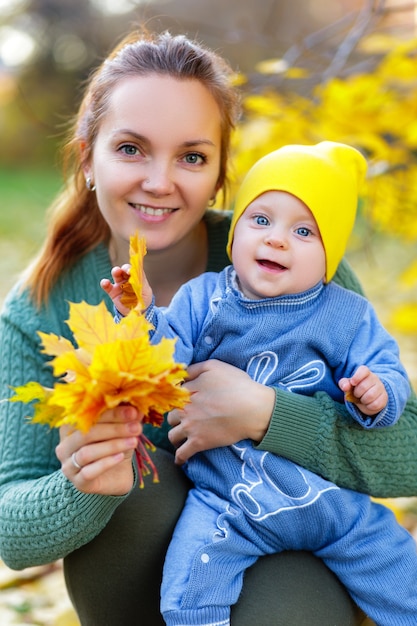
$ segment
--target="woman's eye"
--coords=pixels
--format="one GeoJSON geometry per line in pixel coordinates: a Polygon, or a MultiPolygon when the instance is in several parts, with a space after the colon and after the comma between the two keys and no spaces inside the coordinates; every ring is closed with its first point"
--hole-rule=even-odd
{"type": "Polygon", "coordinates": [[[301,227],[296,229],[296,233],[301,236],[304,237],[310,236],[311,232],[308,228],[304,227],[301,227]]]}
{"type": "Polygon", "coordinates": [[[197,164],[201,164],[205,162],[206,158],[202,155],[198,153],[190,153],[186,155],[185,154],[184,161],[188,164],[193,164],[191,165],[197,164]]]}
{"type": "Polygon", "coordinates": [[[254,220],[257,225],[266,226],[269,224],[269,220],[266,217],[262,216],[255,216],[254,220]]]}
{"type": "Polygon", "coordinates": [[[125,154],[129,156],[136,156],[138,153],[138,148],[132,145],[128,144],[126,145],[121,146],[120,150],[125,154]]]}

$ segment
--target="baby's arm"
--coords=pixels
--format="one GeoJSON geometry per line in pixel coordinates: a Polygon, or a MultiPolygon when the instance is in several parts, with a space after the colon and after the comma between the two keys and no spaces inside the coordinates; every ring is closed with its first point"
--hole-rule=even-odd
{"type": "MultiPolygon", "coordinates": [[[[111,272],[114,283],[107,279],[103,279],[99,282],[102,288],[112,300],[115,307],[122,316],[126,316],[129,312],[129,307],[122,303],[122,296],[124,292],[124,286],[127,285],[130,275],[130,264],[125,264],[121,267],[117,266],[113,267],[111,272]]],[[[153,292],[143,271],[141,284],[142,296],[143,310],[145,310],[151,305],[153,298],[153,292]]],[[[136,295],[134,297],[136,302],[137,303],[136,295]]]]}
{"type": "Polygon", "coordinates": [[[339,388],[344,392],[346,401],[355,403],[358,409],[364,414],[370,416],[375,415],[384,409],[388,402],[388,394],[384,385],[380,378],[365,365],[360,365],[352,377],[339,379],[339,388]]]}

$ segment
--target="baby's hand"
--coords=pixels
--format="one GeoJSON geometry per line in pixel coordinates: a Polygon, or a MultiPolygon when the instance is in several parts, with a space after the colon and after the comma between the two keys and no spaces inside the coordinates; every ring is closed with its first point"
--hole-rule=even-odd
{"type": "Polygon", "coordinates": [[[380,412],[386,407],[388,400],[388,395],[383,383],[377,375],[370,371],[367,366],[361,365],[351,378],[344,378],[340,379],[339,384],[340,389],[344,392],[346,401],[355,403],[360,411],[366,415],[372,416],[380,412]]]}
{"type": "Polygon", "coordinates": [[[130,275],[130,265],[125,263],[122,267],[114,266],[111,272],[114,283],[107,279],[102,279],[99,284],[102,288],[112,300],[116,308],[121,314],[125,316],[129,313],[129,309],[124,305],[122,304],[121,299],[123,292],[123,285],[127,283],[130,275]]]}

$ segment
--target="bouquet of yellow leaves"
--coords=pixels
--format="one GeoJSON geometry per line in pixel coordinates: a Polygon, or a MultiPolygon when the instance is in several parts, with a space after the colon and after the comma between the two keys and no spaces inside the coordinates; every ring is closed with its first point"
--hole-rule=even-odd
{"type": "MultiPolygon", "coordinates": [[[[32,421],[47,424],[52,428],[57,428],[65,424],[86,432],[96,423],[102,413],[123,403],[133,405],[144,415],[143,422],[159,427],[163,420],[163,414],[175,408],[182,408],[189,401],[189,393],[180,385],[187,375],[184,366],[175,362],[173,357],[175,340],[163,338],[159,344],[152,345],[148,336],[152,326],[143,315],[142,284],[143,257],[146,252],[145,241],[135,234],[130,241],[131,271],[129,281],[125,286],[122,301],[129,309],[129,313],[117,325],[103,301],[95,306],[85,303],[70,303],[70,313],[67,322],[77,344],[77,348],[67,339],[51,334],[39,332],[42,343],[42,352],[52,357],[50,364],[57,379],[53,389],[46,388],[36,382],[30,382],[22,386],[14,388],[15,394],[9,401],[35,402],[32,421]]],[[[154,449],[153,445],[142,433],[136,450],[141,486],[145,475],[153,473],[154,481],[158,480],[157,470],[147,451],[154,449]]]]}

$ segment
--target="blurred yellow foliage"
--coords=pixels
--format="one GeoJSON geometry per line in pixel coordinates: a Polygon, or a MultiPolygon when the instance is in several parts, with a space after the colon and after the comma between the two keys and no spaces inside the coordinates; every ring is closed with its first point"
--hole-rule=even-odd
{"type": "Polygon", "coordinates": [[[407,288],[412,287],[417,287],[417,258],[410,265],[402,274],[400,278],[400,283],[403,287],[407,288]]]}
{"type": "MultiPolygon", "coordinates": [[[[304,74],[298,63],[297,68],[287,67],[282,59],[268,60],[257,68],[262,75],[277,76],[278,82],[273,89],[270,77],[265,86],[243,96],[243,119],[235,132],[232,155],[232,172],[231,189],[232,199],[242,178],[252,164],[263,155],[288,143],[312,144],[324,140],[340,141],[354,146],[363,152],[370,164],[366,187],[360,206],[361,217],[367,221],[373,231],[385,233],[402,239],[409,245],[417,242],[417,39],[404,41],[389,37],[374,36],[361,40],[361,50],[379,54],[379,59],[368,72],[354,72],[345,77],[336,76],[319,81],[304,93],[297,80],[290,81],[292,76],[299,78],[304,74]]],[[[394,313],[393,322],[401,332],[417,332],[417,307],[416,282],[408,283],[410,302],[402,303],[394,313]]]]}
{"type": "Polygon", "coordinates": [[[417,302],[413,302],[407,304],[399,305],[395,310],[392,317],[392,324],[401,332],[405,334],[417,334],[417,302]]]}

